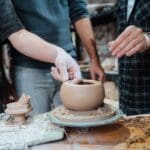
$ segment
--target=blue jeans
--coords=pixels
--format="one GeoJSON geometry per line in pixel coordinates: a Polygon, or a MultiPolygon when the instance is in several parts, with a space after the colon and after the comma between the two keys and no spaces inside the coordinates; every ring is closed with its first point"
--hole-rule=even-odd
{"type": "Polygon", "coordinates": [[[19,97],[24,93],[25,94],[30,95],[31,99],[31,104],[33,108],[33,110],[31,114],[38,114],[50,111],[51,107],[55,107],[61,104],[60,98],[59,94],[60,88],[61,83],[57,81],[52,77],[50,73],[50,69],[24,68],[26,67],[15,66],[13,69],[14,74],[13,77],[13,81],[15,85],[17,94],[19,97]]]}

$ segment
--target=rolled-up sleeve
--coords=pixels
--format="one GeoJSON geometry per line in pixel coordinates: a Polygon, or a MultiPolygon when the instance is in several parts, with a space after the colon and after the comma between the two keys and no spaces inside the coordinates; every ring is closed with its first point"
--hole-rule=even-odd
{"type": "Polygon", "coordinates": [[[13,6],[11,0],[0,0],[0,43],[4,42],[9,36],[10,35],[15,32],[23,28],[24,28],[22,24],[16,14],[13,6]]]}
{"type": "Polygon", "coordinates": [[[79,20],[83,18],[89,17],[89,13],[87,7],[87,3],[83,0],[68,0],[69,4],[70,16],[72,24],[73,23],[74,23],[79,20]]]}

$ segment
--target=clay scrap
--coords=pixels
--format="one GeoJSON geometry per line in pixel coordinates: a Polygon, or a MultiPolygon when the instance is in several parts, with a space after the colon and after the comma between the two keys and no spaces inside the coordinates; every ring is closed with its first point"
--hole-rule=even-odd
{"type": "Polygon", "coordinates": [[[30,96],[24,95],[22,95],[17,102],[7,104],[7,109],[5,111],[6,113],[11,115],[12,117],[11,121],[9,122],[13,123],[18,124],[23,124],[25,123],[27,118],[26,119],[26,114],[32,111],[32,109],[30,101],[30,96]]]}

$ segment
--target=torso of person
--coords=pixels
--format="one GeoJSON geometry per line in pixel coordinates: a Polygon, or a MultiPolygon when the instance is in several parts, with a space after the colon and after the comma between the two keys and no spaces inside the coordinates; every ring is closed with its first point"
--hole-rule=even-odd
{"type": "MultiPolygon", "coordinates": [[[[130,57],[125,56],[120,59],[119,60],[119,78],[120,94],[120,106],[124,112],[125,113],[130,115],[134,114],[149,113],[150,111],[150,50],[147,50],[143,52],[138,52],[132,56],[130,57]]],[[[134,7],[130,13],[130,15],[127,20],[127,0],[118,0],[117,10],[118,18],[118,28],[119,34],[123,32],[128,26],[133,25],[140,28],[145,32],[150,32],[150,1],[144,0],[136,0],[134,6],[134,7]]]]}
{"type": "MultiPolygon", "coordinates": [[[[70,27],[69,4],[68,6],[68,0],[30,0],[28,1],[12,0],[13,3],[17,14],[22,22],[26,29],[34,33],[42,38],[47,41],[61,47],[69,53],[74,57],[75,55],[74,48],[72,42],[70,27]]],[[[22,55],[18,52],[14,50],[13,51],[13,64],[18,65],[26,67],[42,67],[40,68],[50,67],[50,64],[44,63],[34,60],[22,55]]]]}

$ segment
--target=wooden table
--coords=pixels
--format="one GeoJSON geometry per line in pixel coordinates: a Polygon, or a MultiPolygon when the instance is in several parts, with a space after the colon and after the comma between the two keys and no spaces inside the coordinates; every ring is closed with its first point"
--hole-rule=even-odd
{"type": "Polygon", "coordinates": [[[32,150],[127,150],[128,148],[131,150],[150,150],[150,114],[146,114],[148,115],[142,115],[126,117],[125,121],[124,119],[123,119],[118,122],[120,123],[116,123],[109,125],[99,127],[91,128],[81,128],[83,129],[75,128],[66,128],[66,137],[61,141],[53,143],[49,143],[33,147],[32,150]]]}
{"type": "Polygon", "coordinates": [[[33,147],[32,150],[110,150],[116,145],[124,141],[128,138],[130,134],[129,129],[120,124],[111,124],[113,125],[101,126],[103,127],[89,128],[80,129],[78,128],[67,128],[66,131],[66,136],[63,141],[61,141],[53,143],[49,143],[33,147]]]}

